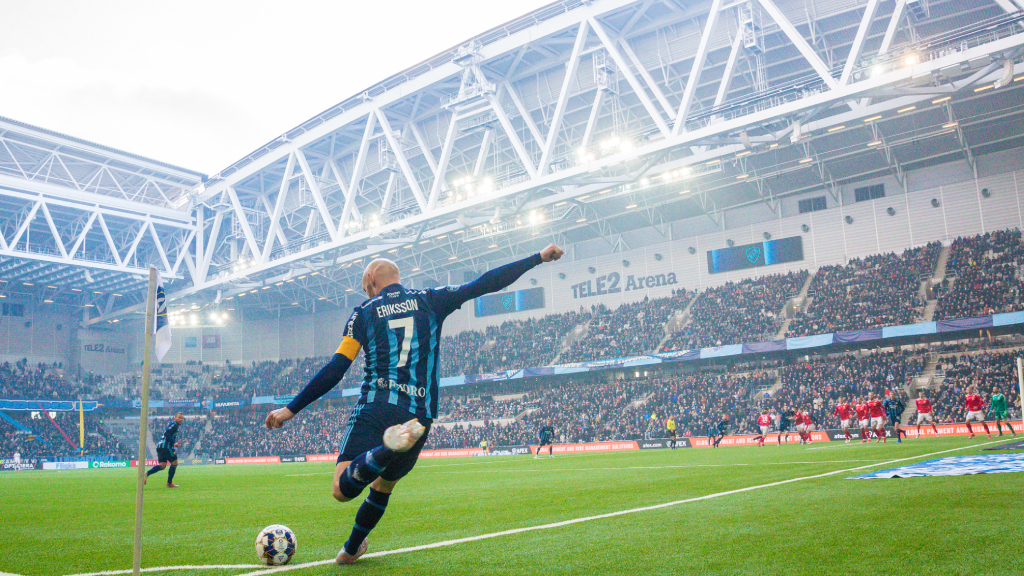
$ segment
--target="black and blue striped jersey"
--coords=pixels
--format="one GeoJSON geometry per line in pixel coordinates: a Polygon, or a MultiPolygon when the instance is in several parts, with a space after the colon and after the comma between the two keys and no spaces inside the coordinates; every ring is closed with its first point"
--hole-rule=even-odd
{"type": "Polygon", "coordinates": [[[554,434],[554,430],[551,426],[545,425],[539,431],[538,435],[540,440],[545,441],[549,441],[553,438],[554,434]]]}
{"type": "Polygon", "coordinates": [[[476,280],[464,285],[420,290],[410,289],[396,283],[381,289],[378,294],[355,308],[347,323],[342,342],[332,360],[289,404],[289,408],[294,414],[336,386],[361,349],[364,353],[364,374],[358,404],[381,402],[399,406],[427,422],[437,416],[442,325],[445,319],[467,301],[509,286],[530,269],[542,262],[539,253],[529,257],[489,271],[476,280]]]}
{"type": "Polygon", "coordinates": [[[158,448],[162,448],[173,449],[176,442],[176,436],[180,428],[180,424],[172,420],[168,424],[160,440],[157,445],[158,448]]]}
{"type": "Polygon", "coordinates": [[[882,402],[887,415],[891,420],[899,420],[902,416],[902,414],[905,409],[905,404],[897,398],[888,398],[882,402]]]}

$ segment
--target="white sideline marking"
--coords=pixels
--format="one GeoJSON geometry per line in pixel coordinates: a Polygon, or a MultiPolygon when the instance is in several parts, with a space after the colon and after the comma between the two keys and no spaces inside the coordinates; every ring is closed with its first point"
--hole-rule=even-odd
{"type": "MultiPolygon", "coordinates": [[[[659,466],[600,467],[580,468],[523,468],[494,471],[490,470],[484,471],[456,471],[446,472],[450,474],[473,474],[487,472],[535,472],[544,473],[574,471],[615,470],[652,469],[669,469],[715,467],[763,466],[774,465],[780,466],[798,464],[846,463],[857,462],[876,462],[880,460],[864,459],[851,459],[849,460],[780,462],[752,463],[712,464],[667,465],[659,466]]],[[[313,473],[284,475],[288,477],[322,475],[333,475],[334,471],[313,473]]]]}
{"type": "MultiPolygon", "coordinates": [[[[938,455],[996,443],[996,441],[979,444],[875,463],[857,467],[829,472],[816,475],[785,480],[654,505],[540,525],[420,545],[365,554],[362,558],[369,558],[432,549],[527,532],[557,528],[570,525],[640,512],[654,510],[695,502],[807,480],[821,478],[868,468],[938,455]]],[[[258,576],[299,569],[331,564],[334,560],[318,561],[266,569],[240,574],[235,576],[258,576]]]]}
{"type": "MultiPolygon", "coordinates": [[[[996,440],[978,444],[886,461],[881,461],[857,467],[828,472],[816,475],[785,480],[659,504],[557,522],[450,540],[415,546],[365,554],[363,558],[377,557],[431,549],[527,532],[557,528],[570,525],[640,512],[660,509],[695,502],[807,480],[820,478],[868,468],[938,455],[1002,442],[1006,440],[996,440]]],[[[299,569],[331,564],[335,561],[331,559],[258,570],[236,575],[237,576],[258,576],[299,569]]],[[[195,570],[214,569],[250,569],[253,565],[217,565],[191,566],[145,567],[141,572],[152,572],[191,569],[195,570]]],[[[113,576],[132,573],[131,569],[67,575],[71,576],[113,576]]],[[[16,574],[0,573],[0,576],[22,576],[16,574]]]]}
{"type": "MultiPolygon", "coordinates": [[[[155,572],[175,570],[195,570],[218,569],[250,569],[254,566],[250,565],[194,565],[176,566],[156,567],[142,568],[140,572],[155,572]]],[[[116,570],[77,574],[72,576],[109,576],[125,574],[130,574],[134,571],[130,570],[116,570]]],[[[0,572],[0,576],[18,576],[16,575],[6,575],[0,572]]]]}

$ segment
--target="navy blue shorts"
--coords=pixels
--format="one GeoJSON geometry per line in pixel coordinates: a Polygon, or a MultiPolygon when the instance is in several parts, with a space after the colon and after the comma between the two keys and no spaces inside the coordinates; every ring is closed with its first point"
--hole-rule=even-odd
{"type": "Polygon", "coordinates": [[[890,415],[889,420],[890,426],[898,426],[900,423],[900,419],[899,417],[895,417],[890,415]]]}
{"type": "Polygon", "coordinates": [[[157,449],[158,463],[168,462],[172,462],[177,461],[178,458],[176,453],[171,449],[158,447],[157,449]]]}
{"type": "MultiPolygon", "coordinates": [[[[343,432],[340,444],[338,462],[351,461],[360,454],[383,445],[383,433],[391,426],[404,423],[416,416],[408,411],[386,403],[375,402],[367,404],[357,404],[350,415],[348,422],[343,432]]],[[[381,472],[380,477],[388,481],[397,481],[409,473],[413,468],[429,434],[431,423],[420,421],[427,429],[423,435],[409,451],[400,454],[381,472]]]]}

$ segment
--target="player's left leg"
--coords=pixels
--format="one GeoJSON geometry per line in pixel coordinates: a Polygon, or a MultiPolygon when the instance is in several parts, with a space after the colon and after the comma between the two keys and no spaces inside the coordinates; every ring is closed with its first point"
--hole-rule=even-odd
{"type": "Polygon", "coordinates": [[[172,482],[175,474],[178,463],[178,461],[176,458],[170,462],[170,466],[168,468],[168,475],[167,488],[175,488],[180,487],[172,482]]]}
{"type": "Polygon", "coordinates": [[[398,452],[389,465],[382,469],[370,485],[369,493],[357,512],[352,530],[348,539],[336,558],[337,564],[350,564],[356,561],[366,550],[368,546],[367,539],[369,534],[377,525],[386,511],[390,496],[399,480],[411,472],[425,443],[429,426],[411,448],[403,452],[398,452]]]}

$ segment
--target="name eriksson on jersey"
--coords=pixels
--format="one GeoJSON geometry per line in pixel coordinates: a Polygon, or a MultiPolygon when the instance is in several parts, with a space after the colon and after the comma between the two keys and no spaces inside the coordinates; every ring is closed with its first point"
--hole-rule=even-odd
{"type": "Polygon", "coordinates": [[[407,301],[391,304],[382,304],[377,309],[378,317],[381,318],[395,314],[413,311],[418,311],[418,301],[413,299],[407,301]]]}

